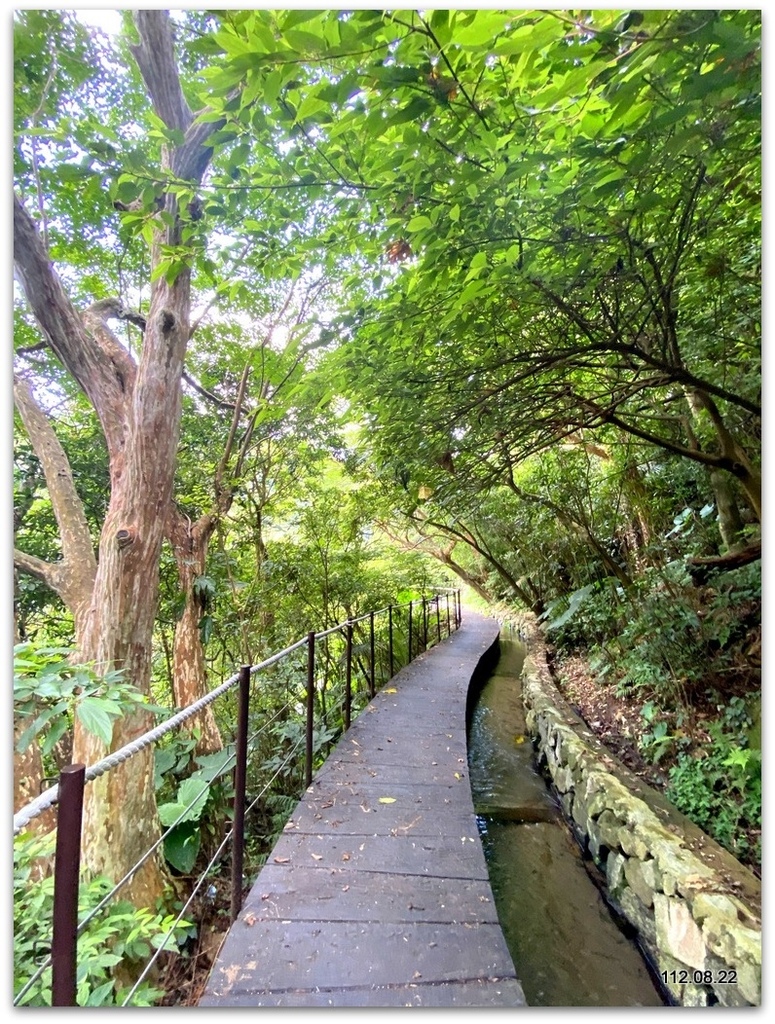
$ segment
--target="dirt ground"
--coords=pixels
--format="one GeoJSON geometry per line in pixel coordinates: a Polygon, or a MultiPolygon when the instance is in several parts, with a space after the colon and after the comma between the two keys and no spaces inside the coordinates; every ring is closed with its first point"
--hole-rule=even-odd
{"type": "Polygon", "coordinates": [[[604,744],[632,771],[654,788],[663,790],[668,780],[666,773],[644,759],[638,750],[637,737],[644,724],[639,710],[642,703],[617,695],[615,684],[606,685],[592,679],[583,657],[569,656],[553,662],[553,674],[556,685],[573,709],[604,744]]]}
{"type": "MultiPolygon", "coordinates": [[[[615,682],[607,685],[593,677],[584,659],[579,656],[564,656],[560,658],[550,658],[554,682],[569,704],[601,742],[628,768],[653,789],[664,793],[669,782],[668,771],[676,759],[668,754],[656,765],[641,754],[638,744],[638,735],[644,731],[645,724],[641,714],[642,701],[636,701],[617,694],[615,682]]],[[[695,707],[690,718],[684,720],[682,729],[691,750],[700,751],[711,738],[706,726],[712,717],[712,708],[695,707]]],[[[761,866],[753,852],[750,857],[744,855],[739,859],[761,878],[761,866]]],[[[754,852],[761,835],[761,829],[751,828],[747,830],[749,849],[754,852]]]]}

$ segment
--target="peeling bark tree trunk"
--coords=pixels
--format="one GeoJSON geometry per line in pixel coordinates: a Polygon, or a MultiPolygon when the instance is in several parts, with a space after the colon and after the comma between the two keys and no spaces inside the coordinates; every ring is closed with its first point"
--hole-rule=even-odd
{"type": "Polygon", "coordinates": [[[29,385],[23,378],[16,377],[14,381],[14,400],[26,430],[43,470],[50,498],[59,529],[63,558],[57,563],[51,563],[15,550],[15,564],[19,570],[35,576],[56,592],[73,615],[76,633],[80,634],[85,624],[96,574],[96,560],[90,532],[81,501],[76,490],[69,462],[47,417],[36,401],[29,385]]]}
{"type": "MultiPolygon", "coordinates": [[[[72,613],[77,635],[84,629],[96,573],[96,561],[89,529],[80,499],[77,494],[68,460],[47,417],[36,401],[28,382],[18,376],[14,382],[14,401],[42,468],[59,528],[62,554],[61,561],[50,563],[20,551],[14,551],[15,569],[37,577],[54,591],[72,613]]],[[[15,745],[27,724],[14,718],[14,811],[18,810],[42,791],[43,771],[40,751],[34,742],[24,751],[18,754],[15,745]]],[[[54,811],[47,811],[31,822],[31,830],[46,833],[54,827],[56,819],[54,811]]]]}
{"type": "MultiPolygon", "coordinates": [[[[200,622],[206,610],[205,603],[196,586],[197,578],[204,575],[209,543],[215,524],[210,517],[193,525],[181,516],[176,516],[173,524],[168,531],[177,565],[179,585],[185,596],[184,610],[176,625],[173,645],[172,676],[173,693],[176,706],[184,707],[193,703],[203,695],[203,685],[206,678],[205,654],[200,629],[200,622]]],[[[196,751],[199,755],[213,753],[222,749],[222,740],[212,710],[209,706],[188,722],[188,729],[199,729],[196,751]]]]}
{"type": "MultiPolygon", "coordinates": [[[[183,364],[190,328],[190,270],[183,264],[173,281],[155,275],[141,356],[138,366],[111,334],[96,322],[90,331],[71,304],[29,215],[16,197],[14,211],[14,256],[17,275],[48,344],[86,393],[96,410],[108,445],[111,479],[110,503],[100,538],[98,568],[79,641],[79,656],[100,671],[122,669],[127,680],[144,692],[149,692],[153,630],[159,596],[159,560],[171,500],[179,434],[183,364]]],[[[153,752],[147,748],[86,787],[84,814],[84,853],[87,869],[117,880],[133,869],[159,837],[153,782],[153,752]]],[[[183,134],[181,144],[164,146],[160,178],[199,184],[212,156],[205,142],[218,124],[196,124],[180,87],[175,60],[172,26],[167,12],[141,9],[134,13],[140,40],[132,49],[157,114],[169,129],[183,134]]],[[[174,192],[168,192],[159,215],[151,259],[152,268],[158,267],[164,246],[174,251],[180,243],[183,224],[174,192]]],[[[134,876],[125,894],[137,904],[151,907],[163,891],[164,877],[160,863],[152,856],[134,876]]],[[[112,748],[133,741],[151,725],[150,715],[140,712],[121,719],[114,728],[112,748]]],[[[100,740],[76,728],[74,759],[91,765],[106,753],[100,740]]]]}
{"type": "MultiPolygon", "coordinates": [[[[215,495],[212,510],[193,523],[175,510],[171,510],[167,533],[175,556],[181,590],[185,596],[184,610],[176,626],[173,649],[172,685],[176,704],[181,707],[191,704],[203,694],[206,677],[205,653],[200,628],[206,600],[201,590],[197,588],[197,579],[204,575],[209,545],[217,525],[230,509],[235,491],[233,480],[239,477],[252,436],[255,415],[249,420],[231,470],[230,465],[250,375],[249,361],[243,371],[236,398],[229,435],[216,471],[214,483],[215,495]]],[[[208,754],[222,749],[222,741],[212,710],[209,706],[190,722],[200,729],[200,736],[196,748],[198,754],[208,754]]]]}

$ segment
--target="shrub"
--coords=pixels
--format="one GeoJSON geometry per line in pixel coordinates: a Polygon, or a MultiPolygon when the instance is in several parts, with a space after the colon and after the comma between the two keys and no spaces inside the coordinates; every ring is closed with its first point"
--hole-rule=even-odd
{"type": "Polygon", "coordinates": [[[740,698],[733,698],[720,719],[709,726],[710,743],[690,754],[680,754],[669,771],[668,796],[675,806],[739,859],[756,864],[761,863],[761,848],[760,844],[762,791],[761,768],[761,752],[748,746],[747,730],[751,723],[740,698]]]}
{"type": "MultiPolygon", "coordinates": [[[[145,909],[138,909],[125,901],[108,902],[93,918],[78,938],[77,1006],[102,1006],[123,1005],[131,990],[118,980],[114,970],[120,965],[139,975],[156,947],[175,952],[191,936],[193,926],[186,921],[176,922],[175,917],[145,909]]],[[[20,994],[50,956],[53,913],[54,877],[44,871],[54,855],[54,835],[39,837],[24,832],[14,841],[14,996],[20,1006],[51,1006],[51,967],[46,968],[24,994],[20,994]]],[[[81,885],[79,893],[79,921],[84,921],[114,887],[108,879],[98,877],[81,885]]],[[[163,991],[143,981],[128,1001],[131,1006],[152,1006],[163,996],[163,991]]]]}

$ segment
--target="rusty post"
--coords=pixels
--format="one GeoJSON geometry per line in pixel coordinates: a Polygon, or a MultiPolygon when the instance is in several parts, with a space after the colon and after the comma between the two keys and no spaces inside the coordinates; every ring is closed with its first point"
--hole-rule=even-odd
{"type": "Polygon", "coordinates": [[[412,648],[413,616],[413,601],[410,601],[409,605],[408,620],[408,663],[412,662],[412,648]]]}
{"type": "Polygon", "coordinates": [[[53,910],[52,963],[52,1006],[75,1006],[77,989],[77,940],[81,834],[85,777],[85,764],[72,764],[62,769],[59,779],[53,910]]]}
{"type": "Polygon", "coordinates": [[[349,729],[351,721],[351,702],[352,680],[352,652],[353,630],[353,623],[348,620],[346,631],[346,668],[345,691],[345,730],[349,729]]]}
{"type": "Polygon", "coordinates": [[[375,694],[375,643],[374,620],[374,611],[370,611],[370,677],[369,681],[370,697],[373,698],[375,694]]]}
{"type": "Polygon", "coordinates": [[[394,649],[393,644],[394,640],[393,633],[393,607],[391,603],[388,607],[389,644],[389,676],[392,680],[394,673],[394,649]]]}
{"type": "Polygon", "coordinates": [[[245,801],[247,781],[247,745],[250,675],[250,665],[243,665],[240,670],[238,697],[238,713],[236,743],[236,761],[234,771],[234,784],[232,842],[232,861],[231,922],[236,921],[242,907],[242,886],[243,880],[245,801]]]}
{"type": "Polygon", "coordinates": [[[315,632],[308,632],[308,652],[306,710],[306,749],[305,772],[305,786],[309,787],[312,780],[313,734],[314,702],[315,656],[315,632]]]}

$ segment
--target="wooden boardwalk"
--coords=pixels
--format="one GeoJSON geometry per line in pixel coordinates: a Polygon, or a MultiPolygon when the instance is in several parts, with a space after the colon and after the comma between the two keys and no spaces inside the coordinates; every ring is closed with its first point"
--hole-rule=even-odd
{"type": "Polygon", "coordinates": [[[468,612],[460,629],[399,672],[358,717],[309,786],[251,890],[241,915],[227,935],[198,1006],[391,1007],[515,1007],[526,1003],[500,928],[474,813],[467,768],[466,711],[469,684],[477,667],[497,642],[498,626],[493,620],[468,612]]]}

